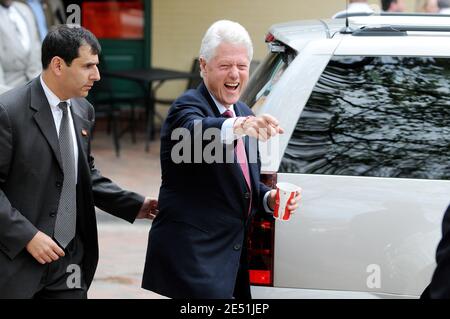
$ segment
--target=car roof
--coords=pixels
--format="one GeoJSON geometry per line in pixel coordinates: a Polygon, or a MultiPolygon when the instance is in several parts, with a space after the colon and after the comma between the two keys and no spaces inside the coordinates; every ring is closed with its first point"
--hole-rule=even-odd
{"type": "MultiPolygon", "coordinates": [[[[391,14],[387,15],[353,16],[348,18],[349,34],[359,30],[369,31],[372,29],[383,27],[399,28],[408,31],[414,32],[417,36],[419,31],[422,36],[433,34],[450,37],[450,15],[398,14],[391,14]]],[[[298,51],[302,50],[311,40],[315,40],[331,38],[338,36],[345,36],[342,32],[346,26],[346,19],[328,19],[306,20],[293,21],[285,23],[275,24],[268,31],[279,41],[298,51]]]]}

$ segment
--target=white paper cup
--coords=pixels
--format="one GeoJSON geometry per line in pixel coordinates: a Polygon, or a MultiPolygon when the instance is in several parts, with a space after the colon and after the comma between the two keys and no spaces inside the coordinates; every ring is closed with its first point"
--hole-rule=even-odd
{"type": "Polygon", "coordinates": [[[295,185],[290,183],[281,182],[276,184],[277,189],[275,207],[273,215],[275,219],[286,221],[290,220],[290,212],[287,208],[290,201],[295,198],[297,191],[301,192],[301,188],[295,185]]]}

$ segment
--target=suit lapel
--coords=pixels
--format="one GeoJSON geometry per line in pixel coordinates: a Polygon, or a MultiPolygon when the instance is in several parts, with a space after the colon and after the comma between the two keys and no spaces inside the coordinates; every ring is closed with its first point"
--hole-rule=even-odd
{"type": "Polygon", "coordinates": [[[40,83],[40,78],[38,77],[32,81],[30,96],[30,107],[37,112],[34,115],[34,119],[36,122],[43,135],[47,141],[60,167],[61,171],[63,171],[62,161],[60,156],[59,143],[56,128],[50,106],[46,97],[43,89],[40,83]]]}
{"type": "Polygon", "coordinates": [[[202,82],[199,87],[198,89],[202,95],[207,101],[212,111],[216,117],[221,117],[221,115],[216,105],[208,91],[204,83],[202,82]]]}

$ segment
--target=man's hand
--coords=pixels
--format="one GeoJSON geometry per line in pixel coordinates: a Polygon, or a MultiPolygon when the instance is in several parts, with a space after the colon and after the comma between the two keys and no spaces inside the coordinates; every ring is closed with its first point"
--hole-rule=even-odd
{"type": "Polygon", "coordinates": [[[64,251],[58,246],[56,242],[52,240],[49,236],[42,232],[38,231],[31,241],[25,246],[27,250],[40,264],[50,263],[57,260],[61,257],[65,256],[64,251]]]}
{"type": "Polygon", "coordinates": [[[283,134],[284,130],[280,127],[278,122],[273,116],[266,114],[256,117],[252,116],[246,117],[238,117],[235,122],[233,127],[234,133],[241,135],[247,135],[256,138],[260,140],[265,141],[278,134],[283,134]]]}
{"type": "MultiPolygon", "coordinates": [[[[301,199],[301,194],[298,190],[296,193],[296,195],[288,204],[287,208],[290,212],[290,214],[293,214],[298,207],[301,199]]],[[[268,204],[269,208],[273,211],[275,207],[276,195],[277,190],[271,190],[269,195],[268,198],[268,204]]]]}
{"type": "Polygon", "coordinates": [[[157,207],[158,207],[158,202],[156,199],[152,199],[148,197],[146,197],[142,206],[137,216],[135,217],[138,219],[145,219],[143,218],[150,219],[154,219],[156,215],[157,215],[159,211],[157,207]]]}

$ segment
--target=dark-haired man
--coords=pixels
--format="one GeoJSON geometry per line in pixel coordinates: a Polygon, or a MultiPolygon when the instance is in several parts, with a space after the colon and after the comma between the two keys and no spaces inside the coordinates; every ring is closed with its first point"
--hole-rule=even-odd
{"type": "Polygon", "coordinates": [[[100,76],[97,68],[100,46],[94,35],[85,29],[61,25],[49,32],[42,45],[42,74],[25,85],[0,95],[0,298],[85,298],[96,269],[98,258],[97,232],[94,205],[131,223],[137,218],[153,218],[155,201],[132,192],[123,190],[106,178],[95,168],[90,149],[90,138],[94,122],[94,109],[84,98],[100,76]]]}

